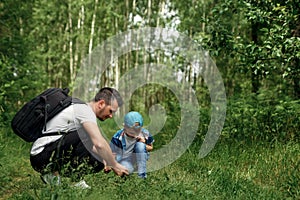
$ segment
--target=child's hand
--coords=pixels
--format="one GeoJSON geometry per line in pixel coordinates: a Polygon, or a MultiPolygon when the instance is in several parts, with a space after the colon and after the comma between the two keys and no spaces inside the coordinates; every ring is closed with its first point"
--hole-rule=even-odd
{"type": "Polygon", "coordinates": [[[146,142],[146,141],[145,137],[139,136],[137,138],[138,143],[139,142],[147,143],[146,142]]]}

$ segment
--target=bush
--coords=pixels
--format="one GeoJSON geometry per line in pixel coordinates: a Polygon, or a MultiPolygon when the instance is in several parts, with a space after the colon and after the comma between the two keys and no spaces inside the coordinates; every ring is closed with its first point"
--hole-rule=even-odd
{"type": "MultiPolygon", "coordinates": [[[[0,113],[1,111],[0,120],[0,128],[10,128],[10,122],[12,118],[18,109],[27,101],[35,96],[44,85],[43,77],[43,72],[36,67],[32,66],[25,65],[20,65],[16,60],[12,60],[2,56],[0,58],[0,105],[0,113]]],[[[4,132],[9,132],[8,130],[4,132]]]]}
{"type": "Polygon", "coordinates": [[[244,97],[236,97],[228,100],[227,115],[223,132],[223,136],[233,139],[239,140],[256,141],[261,140],[269,142],[279,141],[284,142],[295,140],[298,141],[300,137],[296,130],[300,130],[300,100],[293,100],[287,97],[281,97],[275,98],[267,93],[262,93],[259,95],[251,95],[244,97]]]}

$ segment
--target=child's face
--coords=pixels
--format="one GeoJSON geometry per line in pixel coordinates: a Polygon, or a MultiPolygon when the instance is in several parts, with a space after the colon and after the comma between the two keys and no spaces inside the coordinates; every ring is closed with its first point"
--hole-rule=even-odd
{"type": "Polygon", "coordinates": [[[124,130],[126,134],[130,137],[135,138],[139,135],[141,131],[141,127],[139,126],[134,127],[130,127],[124,126],[124,130]]]}

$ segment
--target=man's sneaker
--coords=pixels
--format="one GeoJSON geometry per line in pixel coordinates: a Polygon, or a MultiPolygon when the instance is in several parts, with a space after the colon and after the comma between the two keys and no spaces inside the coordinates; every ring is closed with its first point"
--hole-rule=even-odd
{"type": "Polygon", "coordinates": [[[40,176],[42,180],[45,184],[56,185],[60,185],[61,183],[61,181],[60,176],[56,176],[51,173],[47,174],[45,174],[40,176]]]}
{"type": "Polygon", "coordinates": [[[85,189],[90,189],[91,187],[83,180],[81,180],[81,181],[75,184],[74,186],[78,188],[85,189]]]}

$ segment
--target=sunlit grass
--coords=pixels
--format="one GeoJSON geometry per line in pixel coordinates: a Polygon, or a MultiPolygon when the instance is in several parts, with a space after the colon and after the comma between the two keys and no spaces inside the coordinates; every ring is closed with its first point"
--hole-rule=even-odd
{"type": "Polygon", "coordinates": [[[299,167],[300,144],[296,143],[265,145],[263,143],[247,145],[237,142],[228,144],[224,141],[220,141],[209,155],[203,159],[199,159],[196,145],[192,146],[188,151],[175,162],[158,171],[150,172],[147,180],[141,180],[135,174],[129,177],[124,178],[116,177],[113,173],[107,174],[101,173],[88,175],[85,179],[88,184],[92,186],[92,190],[79,190],[72,187],[69,178],[63,178],[63,184],[58,187],[53,187],[43,184],[39,177],[38,173],[32,170],[29,161],[29,153],[30,145],[25,144],[17,138],[11,138],[1,142],[1,169],[2,175],[0,176],[1,186],[0,196],[4,199],[123,199],[240,199],[299,199],[300,195],[299,176],[300,178],[299,167]]]}

